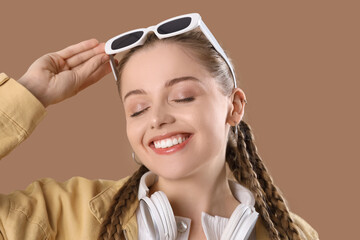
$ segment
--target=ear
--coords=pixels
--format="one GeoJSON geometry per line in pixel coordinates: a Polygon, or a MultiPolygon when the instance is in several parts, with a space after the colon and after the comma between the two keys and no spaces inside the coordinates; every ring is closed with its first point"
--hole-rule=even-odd
{"type": "Polygon", "coordinates": [[[230,101],[230,106],[227,119],[227,123],[228,123],[232,126],[239,124],[244,114],[244,110],[246,101],[245,93],[239,88],[235,88],[232,93],[229,99],[230,101]]]}

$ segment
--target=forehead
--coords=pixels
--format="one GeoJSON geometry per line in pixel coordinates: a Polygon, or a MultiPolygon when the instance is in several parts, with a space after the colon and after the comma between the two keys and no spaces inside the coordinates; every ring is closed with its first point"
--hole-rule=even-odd
{"type": "Polygon", "coordinates": [[[163,85],[163,83],[172,78],[186,76],[193,76],[202,79],[210,77],[210,75],[203,65],[199,63],[199,62],[189,49],[175,43],[158,43],[148,48],[142,49],[130,57],[123,70],[121,78],[121,93],[123,97],[125,91],[137,88],[159,87],[163,85]]]}

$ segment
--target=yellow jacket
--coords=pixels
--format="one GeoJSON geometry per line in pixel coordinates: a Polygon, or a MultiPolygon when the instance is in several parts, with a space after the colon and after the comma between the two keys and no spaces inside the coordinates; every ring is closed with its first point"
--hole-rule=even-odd
{"type": "MultiPolygon", "coordinates": [[[[49,178],[39,180],[32,183],[24,191],[16,191],[8,195],[0,194],[0,240],[30,240],[70,239],[83,240],[96,239],[102,222],[111,203],[113,196],[124,183],[128,177],[116,181],[108,180],[91,180],[80,177],[74,177],[64,182],[58,182],[49,178]]],[[[0,73],[0,159],[6,155],[29,136],[46,114],[46,110],[43,106],[27,89],[4,73],[0,73]]],[[[138,235],[136,212],[139,202],[135,201],[129,208],[123,226],[127,239],[136,240],[138,235]]],[[[318,234],[307,222],[295,214],[291,213],[302,235],[304,240],[318,239],[318,234]]],[[[260,218],[256,224],[256,239],[269,240],[268,234],[260,218]]]]}

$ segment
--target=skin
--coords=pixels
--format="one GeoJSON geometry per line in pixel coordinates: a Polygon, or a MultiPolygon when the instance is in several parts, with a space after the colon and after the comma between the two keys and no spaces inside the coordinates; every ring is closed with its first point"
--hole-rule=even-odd
{"type": "MultiPolygon", "coordinates": [[[[152,47],[138,51],[130,59],[126,65],[122,76],[121,93],[122,99],[130,91],[137,89],[142,89],[144,94],[134,94],[123,100],[127,124],[126,128],[129,141],[138,157],[148,168],[159,176],[159,181],[150,188],[151,193],[161,190],[167,195],[175,215],[187,217],[192,219],[189,239],[206,239],[201,224],[201,212],[224,217],[230,217],[233,211],[239,203],[233,196],[228,185],[225,168],[225,153],[227,137],[229,127],[239,123],[244,113],[244,103],[245,95],[241,89],[234,89],[230,96],[222,95],[213,79],[203,66],[199,64],[189,51],[174,43],[166,44],[156,44],[152,47]],[[148,142],[152,137],[175,131],[191,133],[192,137],[186,146],[181,150],[169,155],[158,155],[148,146],[148,142]],[[199,81],[186,80],[178,82],[169,87],[163,87],[167,80],[184,76],[195,76],[199,81]],[[176,102],[176,100],[193,97],[193,101],[176,102]],[[134,112],[138,112],[147,108],[143,113],[135,117],[130,117],[134,112]]],[[[35,61],[18,81],[25,87],[46,107],[55,104],[75,95],[80,91],[99,81],[112,70],[108,62],[109,58],[104,52],[104,43],[100,43],[95,39],[89,39],[56,52],[46,54],[35,61]]]]}
{"type": "Polygon", "coordinates": [[[192,218],[190,239],[206,239],[201,224],[201,212],[229,218],[239,203],[233,196],[230,190],[226,176],[225,153],[228,134],[230,126],[240,121],[244,112],[243,100],[246,95],[239,89],[235,89],[230,96],[225,96],[220,92],[216,82],[205,69],[192,55],[190,51],[175,43],[158,43],[153,46],[137,52],[127,62],[121,77],[121,95],[123,100],[126,118],[126,128],[129,141],[134,151],[143,164],[159,176],[158,182],[150,188],[150,193],[161,190],[167,195],[175,215],[192,218]],[[161,155],[153,151],[149,144],[150,139],[172,132],[179,133],[191,133],[192,137],[184,148],[171,154],[161,155]],[[179,81],[170,86],[165,87],[169,80],[186,76],[193,76],[199,81],[189,80],[179,81]],[[125,97],[130,92],[135,91],[135,93],[125,97]],[[190,98],[194,100],[178,101],[190,98]],[[132,116],[135,112],[137,116],[132,116]]]}
{"type": "Polygon", "coordinates": [[[56,52],[46,54],[38,59],[31,65],[27,71],[18,81],[23,85],[46,107],[52,104],[55,104],[75,95],[80,91],[97,82],[112,71],[108,61],[110,57],[105,54],[104,43],[100,43],[95,39],[89,39],[56,52]]]}

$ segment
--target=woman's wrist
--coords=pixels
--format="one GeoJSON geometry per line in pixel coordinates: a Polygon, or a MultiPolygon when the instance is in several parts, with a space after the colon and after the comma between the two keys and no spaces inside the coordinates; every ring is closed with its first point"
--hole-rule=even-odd
{"type": "Polygon", "coordinates": [[[27,90],[31,92],[41,103],[45,108],[49,105],[41,96],[39,89],[38,89],[33,85],[31,80],[29,80],[25,75],[23,76],[17,80],[17,82],[24,86],[27,90]]]}

